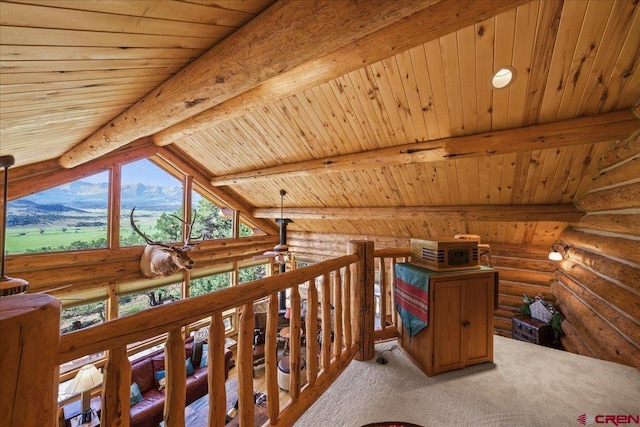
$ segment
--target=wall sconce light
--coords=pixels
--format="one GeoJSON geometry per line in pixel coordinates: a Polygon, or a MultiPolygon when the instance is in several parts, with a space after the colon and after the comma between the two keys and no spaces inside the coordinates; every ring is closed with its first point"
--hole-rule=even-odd
{"type": "Polygon", "coordinates": [[[92,410],[90,406],[91,396],[91,390],[101,384],[103,380],[103,374],[99,372],[93,364],[88,364],[82,367],[66,389],[67,393],[73,394],[82,393],[82,424],[87,423],[91,421],[92,415],[92,410]]]}
{"type": "Polygon", "coordinates": [[[569,248],[569,246],[562,243],[554,243],[552,246],[552,250],[549,254],[548,258],[553,261],[561,261],[564,259],[564,255],[569,248]]]}

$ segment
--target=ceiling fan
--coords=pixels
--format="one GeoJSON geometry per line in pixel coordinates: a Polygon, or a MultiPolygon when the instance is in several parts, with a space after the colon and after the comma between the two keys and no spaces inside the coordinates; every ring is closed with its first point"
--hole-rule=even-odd
{"type": "Polygon", "coordinates": [[[289,258],[290,253],[288,249],[286,233],[287,224],[293,221],[283,218],[283,206],[284,196],[287,194],[285,190],[280,190],[281,202],[281,213],[280,218],[275,221],[280,225],[279,242],[272,251],[267,251],[262,254],[252,257],[255,259],[274,258],[274,261],[281,266],[285,265],[289,258]]]}

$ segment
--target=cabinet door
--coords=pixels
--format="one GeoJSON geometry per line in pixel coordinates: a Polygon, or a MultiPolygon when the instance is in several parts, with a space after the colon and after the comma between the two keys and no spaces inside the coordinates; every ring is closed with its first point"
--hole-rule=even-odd
{"type": "Polygon", "coordinates": [[[493,356],[493,285],[492,281],[485,278],[469,278],[461,281],[462,289],[462,338],[463,346],[462,350],[465,357],[465,366],[492,360],[493,356]]]}
{"type": "Polygon", "coordinates": [[[434,311],[433,324],[433,339],[432,358],[434,374],[464,367],[464,361],[462,353],[462,329],[461,325],[462,293],[461,280],[438,280],[433,289],[433,303],[432,307],[434,311]]]}

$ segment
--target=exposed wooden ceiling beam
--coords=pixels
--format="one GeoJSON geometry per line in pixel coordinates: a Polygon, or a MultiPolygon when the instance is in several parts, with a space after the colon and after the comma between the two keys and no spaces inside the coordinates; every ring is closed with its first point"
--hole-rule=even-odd
{"type": "MultiPolygon", "coordinates": [[[[397,53],[398,48],[394,43],[401,34],[403,40],[412,40],[413,46],[515,7],[529,0],[436,0],[426,1],[404,0],[369,2],[319,0],[312,2],[300,1],[278,2],[234,33],[84,141],[61,156],[60,165],[70,168],[105,154],[138,138],[154,134],[254,88],[276,77],[281,76],[268,88],[275,91],[277,85],[285,84],[279,88],[281,97],[318,82],[312,77],[299,75],[295,68],[309,62],[315,75],[325,73],[322,79],[326,81],[336,75],[336,70],[343,73],[397,53]],[[345,48],[351,49],[361,44],[360,57],[351,53],[345,57],[345,48]],[[371,43],[370,35],[381,32],[377,43],[371,43]],[[322,68],[318,68],[317,58],[322,58],[322,68]],[[400,24],[404,27],[398,31],[395,24],[400,24]],[[387,39],[386,32],[396,35],[387,39]],[[334,28],[340,28],[340,32],[330,31],[334,28]]],[[[403,49],[412,46],[401,43],[403,49]]]]}
{"type": "MultiPolygon", "coordinates": [[[[572,204],[563,204],[561,205],[532,205],[504,206],[500,205],[454,206],[375,207],[350,208],[346,207],[300,207],[286,208],[285,217],[292,219],[346,220],[357,218],[361,220],[440,220],[444,219],[456,221],[495,221],[538,222],[542,221],[563,222],[578,222],[585,214],[572,204]]],[[[257,218],[279,218],[281,214],[279,208],[255,208],[252,214],[257,218]]]]}
{"type": "Polygon", "coordinates": [[[449,159],[469,158],[592,143],[625,139],[638,129],[638,120],[631,111],[626,110],[610,113],[539,125],[467,136],[414,143],[363,152],[306,161],[221,176],[212,178],[212,184],[216,186],[239,184],[260,180],[331,172],[356,169],[437,161],[449,159]]]}
{"type": "Polygon", "coordinates": [[[426,7],[413,15],[396,23],[392,26],[346,45],[328,54],[296,67],[289,72],[273,77],[268,81],[236,97],[203,112],[191,118],[157,133],[153,137],[154,143],[161,145],[170,144],[196,132],[202,131],[227,120],[233,119],[255,110],[261,106],[284,98],[292,94],[323,83],[406,50],[456,31],[527,2],[529,0],[519,0],[510,2],[477,0],[423,2],[426,7]]]}

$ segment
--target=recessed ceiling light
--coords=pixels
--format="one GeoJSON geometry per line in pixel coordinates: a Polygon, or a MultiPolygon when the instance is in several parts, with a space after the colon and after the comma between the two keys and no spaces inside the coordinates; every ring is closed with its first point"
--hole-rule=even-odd
{"type": "Polygon", "coordinates": [[[514,69],[510,67],[503,67],[496,72],[491,80],[491,84],[494,89],[501,89],[506,87],[514,81],[516,74],[514,69]]]}

